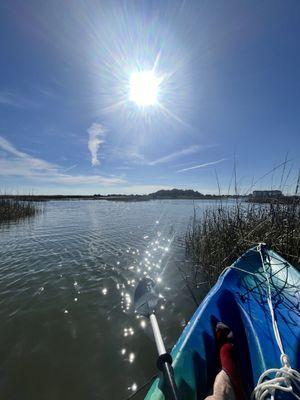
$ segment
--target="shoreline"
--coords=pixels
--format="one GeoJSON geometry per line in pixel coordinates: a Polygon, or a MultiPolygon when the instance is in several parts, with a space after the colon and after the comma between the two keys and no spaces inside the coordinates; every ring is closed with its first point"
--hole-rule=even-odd
{"type": "Polygon", "coordinates": [[[22,201],[43,202],[50,201],[85,200],[99,200],[116,201],[135,202],[139,201],[162,200],[221,200],[243,198],[247,199],[247,196],[223,195],[213,195],[191,196],[173,196],[169,195],[165,196],[156,196],[152,194],[147,195],[4,195],[0,196],[2,199],[17,200],[22,201]]]}

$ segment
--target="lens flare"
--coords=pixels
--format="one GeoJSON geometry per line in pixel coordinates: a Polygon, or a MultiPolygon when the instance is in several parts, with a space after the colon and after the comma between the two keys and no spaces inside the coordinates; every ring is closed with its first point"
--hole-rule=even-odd
{"type": "Polygon", "coordinates": [[[140,107],[152,106],[157,104],[158,100],[159,86],[162,80],[158,78],[153,71],[138,71],[140,72],[135,72],[131,74],[130,81],[130,100],[136,103],[140,107]]]}

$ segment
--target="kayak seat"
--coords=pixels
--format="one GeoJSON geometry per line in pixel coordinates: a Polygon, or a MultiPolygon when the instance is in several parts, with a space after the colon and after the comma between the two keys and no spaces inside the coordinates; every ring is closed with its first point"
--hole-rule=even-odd
{"type": "MultiPolygon", "coordinates": [[[[215,333],[216,324],[221,321],[230,327],[234,335],[235,351],[239,371],[241,371],[241,377],[244,389],[249,398],[253,388],[253,378],[249,350],[249,346],[242,316],[241,315],[239,306],[234,295],[229,290],[224,290],[207,305],[212,308],[209,321],[205,321],[205,328],[201,333],[201,340],[200,352],[195,350],[193,356],[194,371],[196,386],[197,400],[201,400],[210,394],[213,386],[215,377],[220,369],[218,358],[218,350],[216,346],[215,333]]],[[[205,314],[208,315],[208,309],[205,314]]]]}

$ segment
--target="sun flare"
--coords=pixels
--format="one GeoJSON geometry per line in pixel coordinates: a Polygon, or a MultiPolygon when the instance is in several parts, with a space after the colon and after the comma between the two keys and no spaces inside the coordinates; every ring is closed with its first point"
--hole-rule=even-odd
{"type": "Polygon", "coordinates": [[[140,72],[135,72],[131,74],[130,81],[130,100],[136,103],[140,107],[152,106],[158,104],[158,97],[159,87],[161,80],[157,77],[153,71],[138,71],[140,72]]]}

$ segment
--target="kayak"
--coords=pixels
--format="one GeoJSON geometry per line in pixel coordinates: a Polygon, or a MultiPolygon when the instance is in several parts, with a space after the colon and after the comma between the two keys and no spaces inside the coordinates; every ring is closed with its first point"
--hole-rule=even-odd
{"type": "MultiPolygon", "coordinates": [[[[217,361],[217,353],[214,334],[216,323],[221,321],[230,327],[233,332],[238,364],[246,396],[249,399],[262,374],[270,368],[282,368],[281,353],[275,333],[268,298],[269,293],[272,299],[272,305],[284,353],[288,356],[290,365],[295,370],[300,370],[300,273],[290,264],[275,252],[263,246],[250,249],[228,268],[223,273],[197,309],[193,316],[186,326],[172,350],[174,377],[181,399],[202,399],[209,395],[219,368],[217,361]]],[[[162,400],[164,396],[159,388],[159,383],[157,378],[144,398],[148,400],[162,400]]],[[[284,394],[279,399],[291,399],[290,394],[284,394]]]]}

